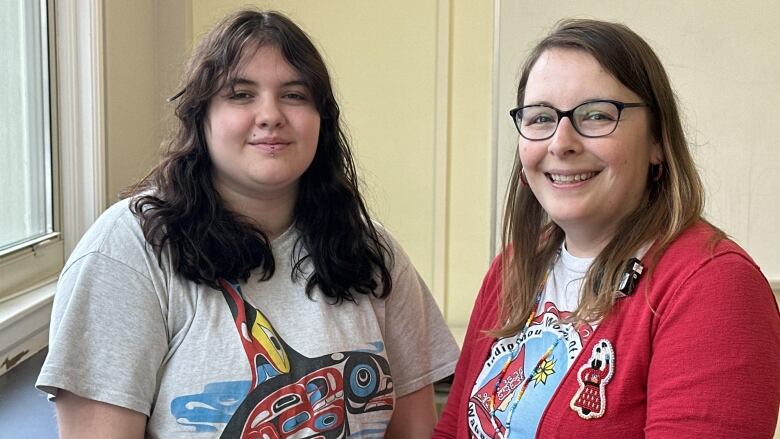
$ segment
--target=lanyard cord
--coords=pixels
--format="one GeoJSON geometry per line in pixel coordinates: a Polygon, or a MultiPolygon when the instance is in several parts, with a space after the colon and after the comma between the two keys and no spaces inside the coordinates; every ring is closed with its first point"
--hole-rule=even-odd
{"type": "Polygon", "coordinates": [[[520,385],[517,393],[508,410],[505,427],[506,433],[502,435],[496,421],[496,401],[502,379],[505,380],[507,371],[510,365],[518,357],[522,337],[531,324],[537,314],[536,312],[540,303],[546,284],[548,273],[545,276],[540,286],[536,298],[534,306],[524,326],[516,337],[515,344],[506,361],[498,375],[494,389],[488,401],[490,416],[490,421],[494,429],[498,434],[500,439],[505,439],[509,437],[512,416],[514,411],[528,386],[541,369],[545,361],[549,358],[562,338],[559,336],[555,341],[544,353],[540,358],[532,371],[523,381],[520,385]]]}

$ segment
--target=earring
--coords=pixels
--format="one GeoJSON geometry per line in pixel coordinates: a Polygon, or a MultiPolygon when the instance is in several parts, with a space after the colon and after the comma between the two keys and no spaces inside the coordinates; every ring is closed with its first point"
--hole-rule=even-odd
{"type": "Polygon", "coordinates": [[[529,186],[524,170],[525,169],[521,169],[520,175],[520,179],[523,186],[529,186]]]}
{"type": "Polygon", "coordinates": [[[656,183],[660,181],[662,177],[664,172],[664,168],[663,163],[659,163],[655,164],[651,164],[649,173],[651,181],[656,183]]]}

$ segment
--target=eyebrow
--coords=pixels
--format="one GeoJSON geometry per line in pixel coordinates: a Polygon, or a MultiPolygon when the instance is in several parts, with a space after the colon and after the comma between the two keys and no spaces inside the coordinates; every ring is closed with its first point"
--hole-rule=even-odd
{"type": "MultiPolygon", "coordinates": [[[[237,86],[243,85],[252,86],[257,86],[257,83],[255,81],[245,78],[241,77],[237,77],[225,83],[225,88],[233,88],[237,86]]],[[[308,87],[304,80],[298,79],[294,79],[289,81],[283,82],[281,85],[284,87],[297,86],[308,87]]]]}
{"type": "MultiPolygon", "coordinates": [[[[582,101],[575,105],[575,107],[583,104],[598,101],[611,100],[615,100],[620,101],[620,99],[611,98],[605,97],[592,97],[594,98],[589,98],[582,101]]],[[[561,110],[549,101],[543,100],[539,101],[526,103],[522,106],[544,105],[561,110]]]]}

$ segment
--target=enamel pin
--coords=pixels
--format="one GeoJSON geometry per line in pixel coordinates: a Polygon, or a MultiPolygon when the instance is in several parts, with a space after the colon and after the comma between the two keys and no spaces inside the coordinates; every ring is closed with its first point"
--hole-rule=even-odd
{"type": "Polygon", "coordinates": [[[590,358],[579,370],[578,374],[579,388],[570,403],[570,407],[583,419],[594,419],[602,417],[606,409],[605,387],[609,382],[613,374],[615,366],[615,360],[614,349],[608,340],[602,339],[595,344],[590,358]]]}

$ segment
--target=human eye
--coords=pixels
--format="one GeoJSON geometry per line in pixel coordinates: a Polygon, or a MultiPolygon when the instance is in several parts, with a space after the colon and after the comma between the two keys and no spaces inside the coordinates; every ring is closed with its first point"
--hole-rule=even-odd
{"type": "Polygon", "coordinates": [[[298,92],[286,92],[288,93],[284,93],[282,97],[286,99],[297,101],[306,101],[308,100],[308,96],[306,94],[298,92]]]}
{"type": "Polygon", "coordinates": [[[614,117],[604,112],[596,110],[592,110],[585,114],[583,117],[584,120],[601,121],[614,121],[614,117]]]}
{"type": "Polygon", "coordinates": [[[591,122],[595,123],[602,122],[613,122],[617,120],[618,114],[618,110],[616,106],[609,102],[605,102],[597,101],[583,104],[578,108],[575,111],[578,120],[582,122],[591,122]]]}
{"type": "Polygon", "coordinates": [[[281,98],[287,101],[298,103],[304,103],[310,101],[310,95],[307,90],[303,87],[294,87],[294,88],[283,90],[281,94],[281,98]]]}
{"type": "Polygon", "coordinates": [[[552,117],[548,114],[541,114],[536,116],[532,119],[531,123],[535,124],[539,124],[548,123],[554,121],[554,118],[552,117]]]}
{"type": "Polygon", "coordinates": [[[585,114],[584,114],[581,120],[583,122],[599,123],[600,122],[614,122],[615,120],[613,117],[606,113],[603,113],[599,111],[591,111],[585,114]]]}
{"type": "Polygon", "coordinates": [[[249,91],[241,90],[229,89],[225,94],[225,98],[230,101],[243,102],[251,100],[255,95],[249,91]]]}
{"type": "Polygon", "coordinates": [[[556,122],[556,114],[553,113],[551,109],[540,107],[535,108],[530,108],[523,111],[522,119],[524,126],[539,126],[556,122]]]}

